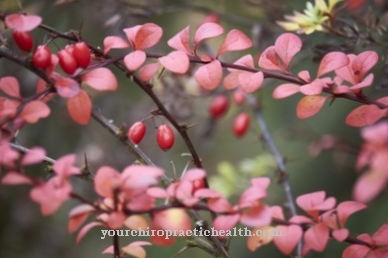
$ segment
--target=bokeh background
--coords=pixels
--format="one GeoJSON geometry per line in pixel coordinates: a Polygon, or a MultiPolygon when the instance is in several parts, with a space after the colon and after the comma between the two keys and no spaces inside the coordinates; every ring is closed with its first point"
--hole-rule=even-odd
{"type": "MultiPolygon", "coordinates": [[[[137,1],[123,0],[19,0],[1,0],[0,12],[10,13],[19,11],[21,5],[25,12],[42,16],[44,23],[61,31],[80,30],[83,39],[97,47],[102,47],[104,38],[109,35],[123,35],[121,29],[148,22],[155,22],[164,29],[163,40],[149,52],[168,53],[167,40],[190,24],[192,33],[208,14],[216,14],[227,31],[233,28],[242,30],[253,39],[255,46],[247,51],[225,55],[224,60],[232,62],[247,53],[257,56],[284,31],[274,23],[293,11],[303,9],[307,1],[256,0],[174,1],[152,0],[137,1]]],[[[254,94],[263,107],[263,112],[271,132],[280,151],[287,161],[287,168],[294,196],[324,189],[328,196],[335,196],[338,202],[351,199],[352,188],[358,176],[354,167],[356,157],[354,153],[335,151],[324,152],[313,158],[309,152],[310,144],[326,134],[331,134],[341,139],[357,151],[362,143],[359,129],[347,126],[344,121],[347,114],[359,104],[344,100],[337,100],[331,105],[326,104],[322,111],[313,118],[302,120],[296,119],[295,106],[301,96],[293,96],[283,100],[273,100],[271,94],[278,81],[267,80],[262,90],[254,94]]],[[[190,124],[197,124],[190,131],[190,136],[215,187],[223,188],[235,202],[238,195],[248,184],[249,178],[255,176],[269,176],[272,180],[267,203],[273,205],[285,205],[285,196],[282,187],[278,185],[273,162],[265,145],[260,138],[260,129],[254,121],[249,132],[243,139],[237,139],[232,135],[231,125],[234,117],[242,110],[250,112],[248,107],[232,104],[226,116],[210,127],[207,109],[212,94],[201,91],[192,79],[184,77],[172,81],[166,71],[156,82],[156,92],[178,120],[190,124]],[[205,136],[205,132],[211,130],[210,135],[205,136]]],[[[100,253],[112,242],[106,239],[101,241],[101,229],[93,229],[79,245],[75,244],[75,235],[67,234],[67,218],[69,210],[78,203],[70,200],[54,216],[42,217],[38,205],[29,199],[29,187],[20,186],[16,187],[0,186],[0,258],[85,257],[108,257],[100,253]]],[[[96,171],[100,165],[109,165],[120,170],[134,162],[134,158],[119,141],[93,120],[86,126],[77,125],[67,114],[65,100],[55,97],[50,103],[52,110],[50,117],[34,125],[27,125],[18,135],[18,143],[26,147],[43,146],[50,157],[56,158],[69,153],[77,153],[79,165],[83,163],[83,154],[87,155],[91,171],[96,171]]],[[[129,125],[146,117],[155,106],[142,91],[112,67],[119,80],[119,89],[112,93],[89,92],[93,97],[93,104],[117,125],[129,125]]],[[[171,177],[174,169],[180,174],[190,159],[182,139],[177,138],[175,146],[166,153],[157,148],[154,127],[167,121],[162,117],[146,120],[147,134],[140,147],[159,166],[163,167],[171,177]]],[[[375,232],[388,218],[387,190],[369,204],[369,208],[352,216],[347,223],[352,236],[375,232]]],[[[318,32],[310,36],[302,36],[304,50],[293,60],[293,72],[307,69],[314,75],[318,65],[313,61],[317,56],[317,45],[324,43],[341,46],[347,42],[328,34],[318,32]]],[[[25,96],[33,93],[38,78],[26,70],[1,58],[0,63],[0,77],[13,75],[18,78],[25,96]]],[[[283,257],[271,243],[252,253],[246,248],[246,237],[234,237],[230,247],[231,257],[283,257]]],[[[375,85],[366,91],[371,98],[387,96],[387,86],[384,82],[385,63],[381,60],[375,68],[375,85]]],[[[170,247],[146,246],[148,257],[171,257],[184,247],[185,241],[177,238],[177,243],[170,247]]],[[[349,244],[330,241],[325,253],[310,253],[308,257],[340,257],[342,250],[349,244]]],[[[74,190],[91,199],[95,198],[92,185],[81,180],[74,180],[74,190]]],[[[201,250],[193,248],[180,253],[177,257],[212,257],[201,250]]],[[[28,58],[27,54],[21,53],[14,44],[9,31],[2,27],[1,32],[15,52],[28,58]]],[[[355,53],[368,49],[375,49],[383,59],[387,51],[373,46],[355,45],[355,53]]],[[[38,29],[32,32],[36,44],[44,44],[45,32],[38,29]]],[[[70,42],[58,39],[49,47],[55,52],[70,42]]],[[[46,177],[46,172],[39,166],[35,166],[28,172],[46,177]]],[[[211,50],[216,50],[221,40],[212,40],[205,46],[211,50]]],[[[121,238],[122,246],[136,240],[130,237],[121,238]]],[[[123,52],[116,50],[112,54],[118,54],[123,52]]]]}

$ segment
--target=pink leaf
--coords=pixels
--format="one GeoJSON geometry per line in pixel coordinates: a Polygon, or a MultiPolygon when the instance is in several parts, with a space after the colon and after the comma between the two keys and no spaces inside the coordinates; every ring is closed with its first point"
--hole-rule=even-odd
{"type": "Polygon", "coordinates": [[[223,80],[223,84],[224,88],[228,90],[236,88],[239,84],[239,78],[238,80],[239,74],[242,72],[232,72],[225,76],[223,80]]]}
{"type": "Polygon", "coordinates": [[[379,145],[386,141],[388,141],[388,133],[387,135],[388,129],[388,123],[384,123],[382,122],[372,126],[366,127],[362,129],[362,137],[367,141],[372,143],[376,145],[379,145]]]}
{"type": "Polygon", "coordinates": [[[306,95],[318,95],[321,93],[324,86],[325,85],[323,81],[319,79],[315,79],[315,80],[308,84],[304,85],[300,87],[300,92],[306,95]]]}
{"type": "Polygon", "coordinates": [[[175,73],[180,74],[185,74],[187,71],[189,67],[190,62],[188,57],[186,53],[182,51],[173,51],[166,56],[160,57],[159,60],[162,66],[163,66],[168,70],[175,73]]]}
{"type": "MultiPolygon", "coordinates": [[[[252,55],[248,54],[249,55],[245,55],[234,62],[233,64],[236,65],[242,66],[250,68],[254,68],[253,58],[252,55]]],[[[227,68],[227,70],[231,72],[236,71],[241,71],[241,70],[233,68],[227,68]]]]}
{"type": "Polygon", "coordinates": [[[262,72],[261,71],[256,73],[243,72],[239,73],[238,80],[242,91],[247,94],[252,93],[258,90],[262,85],[264,78],[264,76],[262,72]]]}
{"type": "Polygon", "coordinates": [[[15,30],[20,31],[30,31],[34,29],[40,25],[42,20],[43,19],[39,16],[33,15],[15,14],[11,14],[6,17],[5,22],[8,27],[15,30]]]}
{"type": "Polygon", "coordinates": [[[222,194],[211,189],[205,188],[201,188],[203,189],[197,189],[199,190],[195,191],[194,196],[198,198],[208,198],[206,199],[213,198],[218,198],[222,197],[222,194]]]}
{"type": "Polygon", "coordinates": [[[337,207],[337,213],[339,222],[341,227],[345,227],[344,226],[348,218],[354,213],[367,208],[367,207],[365,204],[353,201],[347,201],[340,203],[337,207]]]}
{"type": "Polygon", "coordinates": [[[240,221],[243,224],[252,227],[260,227],[269,225],[271,222],[271,212],[270,210],[267,206],[263,205],[262,206],[254,207],[243,213],[242,213],[240,221]]]}
{"type": "Polygon", "coordinates": [[[280,60],[278,54],[277,54],[274,46],[270,46],[262,53],[259,59],[259,63],[258,63],[261,68],[269,70],[282,71],[286,71],[286,70],[280,60]]]}
{"type": "Polygon", "coordinates": [[[355,109],[346,117],[345,121],[347,125],[357,127],[361,127],[367,125],[366,118],[366,112],[367,112],[369,108],[368,105],[362,105],[355,109]]]}
{"type": "Polygon", "coordinates": [[[308,229],[305,233],[304,238],[306,245],[313,250],[320,252],[321,252],[325,249],[329,239],[329,230],[327,226],[323,223],[321,222],[308,229]]]}
{"type": "Polygon", "coordinates": [[[353,70],[355,74],[355,76],[358,75],[359,80],[376,64],[378,60],[378,56],[376,52],[374,51],[364,51],[357,56],[352,63],[351,67],[353,70]]]}
{"type": "Polygon", "coordinates": [[[83,227],[78,234],[76,240],[77,245],[82,239],[93,227],[100,226],[104,226],[104,224],[100,222],[92,222],[88,224],[83,227]]]}
{"type": "Polygon", "coordinates": [[[95,208],[92,206],[88,204],[82,204],[75,207],[69,212],[69,216],[68,231],[70,234],[73,233],[78,230],[78,229],[85,221],[90,214],[90,213],[94,212],[95,208]]]}
{"type": "Polygon", "coordinates": [[[219,231],[222,230],[231,230],[238,222],[240,218],[240,215],[238,214],[234,214],[230,215],[221,215],[216,218],[213,223],[214,229],[219,231]]]}
{"type": "Polygon", "coordinates": [[[233,209],[233,208],[229,202],[225,199],[221,197],[220,198],[216,198],[208,200],[207,204],[209,208],[209,209],[217,213],[228,212],[232,211],[233,209]]]}
{"type": "Polygon", "coordinates": [[[157,187],[152,187],[147,189],[147,195],[151,196],[151,197],[163,199],[168,199],[169,197],[169,196],[165,189],[157,187]]]}
{"type": "Polygon", "coordinates": [[[224,32],[224,30],[219,24],[211,22],[207,22],[207,23],[202,24],[197,30],[195,34],[194,41],[194,45],[196,46],[203,40],[216,37],[220,35],[224,32]]]}
{"type": "Polygon", "coordinates": [[[23,109],[19,116],[19,117],[23,119],[28,123],[32,123],[30,124],[36,123],[39,119],[48,117],[50,113],[50,108],[44,102],[35,100],[28,103],[26,105],[23,109]]]}
{"type": "Polygon", "coordinates": [[[300,86],[294,84],[286,83],[288,84],[283,84],[278,86],[274,91],[272,95],[274,99],[280,99],[288,97],[300,91],[300,86]]]}
{"type": "Polygon", "coordinates": [[[387,114],[387,109],[382,109],[377,106],[373,104],[370,105],[368,105],[365,111],[366,112],[365,115],[366,123],[369,125],[371,125],[375,123],[387,114]]]}
{"type": "Polygon", "coordinates": [[[291,253],[299,242],[302,237],[303,233],[302,228],[301,230],[300,226],[295,225],[291,225],[289,226],[276,226],[274,230],[278,230],[282,231],[282,236],[280,237],[274,237],[273,240],[275,245],[283,254],[287,255],[291,254],[291,253]]]}
{"type": "Polygon", "coordinates": [[[74,80],[69,78],[63,77],[61,78],[59,78],[55,83],[55,85],[57,92],[61,97],[66,98],[72,98],[78,95],[80,91],[80,87],[77,81],[74,80]]]}
{"type": "Polygon", "coordinates": [[[111,49],[115,49],[128,48],[129,46],[128,42],[121,38],[116,36],[109,36],[105,38],[103,43],[104,45],[104,55],[106,55],[111,49]]]}
{"type": "Polygon", "coordinates": [[[283,62],[285,66],[285,69],[288,70],[290,62],[295,55],[295,54],[299,52],[302,46],[302,43],[299,37],[291,33],[284,33],[278,37],[275,43],[275,50],[276,52],[283,62]]]}
{"type": "Polygon", "coordinates": [[[147,82],[151,80],[154,75],[155,75],[159,68],[159,63],[150,63],[152,64],[147,64],[140,68],[139,73],[139,77],[142,81],[147,82]]]}
{"type": "Polygon", "coordinates": [[[217,60],[213,60],[213,61],[201,67],[196,71],[194,76],[196,80],[202,87],[206,89],[211,90],[215,89],[220,83],[222,78],[222,68],[221,63],[217,60]]]}
{"type": "Polygon", "coordinates": [[[114,187],[118,185],[120,174],[119,172],[112,168],[107,166],[104,166],[99,168],[95,176],[94,180],[94,184],[95,190],[99,195],[103,197],[111,198],[113,197],[113,193],[114,187]]]}
{"type": "Polygon", "coordinates": [[[124,247],[122,249],[125,253],[137,258],[146,258],[146,254],[145,250],[140,246],[147,245],[151,245],[151,243],[150,242],[142,241],[135,241],[124,247]]]}
{"type": "Polygon", "coordinates": [[[349,58],[344,53],[340,52],[330,52],[324,56],[320,63],[320,65],[317,73],[317,77],[320,77],[325,74],[330,72],[341,68],[349,64],[349,58]]]}
{"type": "MultiPolygon", "coordinates": [[[[344,250],[342,254],[342,258],[365,258],[368,253],[370,252],[370,248],[364,245],[359,245],[355,244],[357,245],[352,245],[348,247],[344,250]]],[[[353,3],[354,0],[352,0],[353,3]]]]}
{"type": "Polygon", "coordinates": [[[77,175],[81,173],[80,169],[79,168],[74,166],[76,159],[76,155],[74,154],[68,154],[56,160],[53,166],[53,169],[57,175],[61,176],[62,178],[66,178],[72,175],[77,175]]]}
{"type": "Polygon", "coordinates": [[[364,173],[364,174],[360,176],[354,186],[353,191],[353,197],[356,201],[366,203],[370,201],[376,197],[384,188],[386,183],[387,183],[387,176],[382,173],[378,171],[375,171],[371,170],[364,173]]]}
{"type": "Polygon", "coordinates": [[[181,180],[185,180],[192,181],[203,179],[206,175],[206,173],[203,169],[193,168],[185,172],[183,176],[182,175],[181,180]]]}
{"type": "Polygon", "coordinates": [[[347,229],[343,228],[341,229],[339,229],[333,230],[332,234],[334,239],[335,239],[340,242],[344,241],[348,236],[349,235],[349,231],[347,229]]]}
{"type": "Polygon", "coordinates": [[[13,97],[19,99],[21,98],[19,84],[16,78],[11,76],[7,76],[9,77],[4,77],[0,79],[0,89],[5,93],[8,95],[13,97]]]}
{"type": "Polygon", "coordinates": [[[96,90],[103,91],[113,91],[117,89],[118,85],[118,84],[117,80],[115,76],[109,69],[102,67],[101,68],[97,68],[90,71],[85,74],[81,77],[81,80],[86,83],[91,87],[96,90]]]}
{"type": "Polygon", "coordinates": [[[112,245],[108,247],[101,253],[104,254],[114,254],[114,246],[112,245]]]}
{"type": "Polygon", "coordinates": [[[181,31],[167,42],[170,47],[179,51],[182,51],[186,53],[187,55],[192,56],[193,54],[190,48],[189,41],[189,26],[186,27],[186,28],[181,31]]]}
{"type": "Polygon", "coordinates": [[[302,72],[301,70],[298,74],[298,77],[306,82],[310,82],[311,80],[309,72],[310,71],[304,70],[302,72]]]}
{"type": "Polygon", "coordinates": [[[145,61],[146,59],[146,53],[140,50],[136,50],[125,56],[123,61],[125,65],[129,71],[134,71],[138,69],[145,61]]]}
{"type": "Polygon", "coordinates": [[[109,228],[114,230],[115,229],[119,229],[123,226],[126,219],[126,217],[124,213],[122,212],[115,211],[110,213],[106,222],[108,227],[109,228]]]}
{"type": "Polygon", "coordinates": [[[12,185],[27,184],[32,185],[33,183],[32,179],[27,176],[17,172],[11,172],[13,171],[9,172],[2,178],[1,183],[4,185],[12,185]]]}
{"type": "Polygon", "coordinates": [[[355,90],[370,86],[373,82],[374,76],[373,74],[369,74],[366,78],[359,83],[354,85],[350,87],[351,90],[355,90]]]}
{"type": "MultiPolygon", "coordinates": [[[[323,191],[317,191],[319,192],[315,192],[299,196],[296,200],[297,205],[301,208],[306,212],[314,210],[328,210],[334,207],[335,203],[335,202],[330,205],[329,207],[324,207],[326,208],[322,209],[320,207],[324,202],[325,204],[325,199],[326,193],[323,191]]],[[[328,200],[331,198],[327,199],[328,200]]]]}
{"type": "Polygon", "coordinates": [[[387,246],[388,244],[388,224],[384,224],[372,235],[372,239],[375,241],[376,245],[382,245],[387,246]]]}
{"type": "Polygon", "coordinates": [[[155,45],[159,42],[162,37],[163,33],[163,31],[161,27],[153,23],[147,23],[143,25],[137,30],[136,35],[133,42],[135,50],[143,50],[151,47],[155,45]]]}
{"type": "Polygon", "coordinates": [[[298,103],[296,111],[298,119],[305,119],[310,117],[313,116],[320,111],[323,106],[325,101],[328,98],[325,96],[304,96],[298,103]]]}
{"type": "Polygon", "coordinates": [[[21,164],[25,166],[28,165],[35,164],[39,163],[45,159],[46,153],[44,149],[40,147],[35,147],[31,149],[30,150],[30,151],[25,154],[21,162],[21,164]]]}
{"type": "Polygon", "coordinates": [[[89,123],[91,115],[92,108],[92,104],[89,96],[85,91],[81,90],[77,97],[70,98],[68,99],[67,104],[67,108],[70,115],[74,121],[80,124],[85,125],[89,123]]]}
{"type": "Polygon", "coordinates": [[[189,217],[184,209],[176,208],[172,208],[170,209],[154,213],[153,222],[160,226],[162,229],[167,230],[191,230],[191,222],[190,217],[189,217]]]}
{"type": "Polygon", "coordinates": [[[217,56],[219,56],[225,52],[229,51],[233,51],[244,50],[249,48],[252,47],[252,42],[244,33],[239,30],[235,29],[232,29],[227,35],[220,47],[217,56]]]}

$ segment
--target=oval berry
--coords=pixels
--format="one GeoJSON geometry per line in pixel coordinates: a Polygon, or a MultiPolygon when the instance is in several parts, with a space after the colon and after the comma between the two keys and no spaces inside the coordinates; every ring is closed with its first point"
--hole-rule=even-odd
{"type": "Polygon", "coordinates": [[[157,142],[160,148],[165,151],[169,150],[173,145],[174,143],[174,134],[171,128],[167,125],[162,125],[158,127],[157,132],[157,142]]]}
{"type": "Polygon", "coordinates": [[[240,137],[244,136],[248,129],[250,124],[250,115],[245,112],[241,113],[235,118],[235,119],[233,123],[233,132],[236,137],[240,137]]]}
{"type": "Polygon", "coordinates": [[[73,74],[76,70],[77,68],[77,64],[74,58],[67,50],[63,49],[58,52],[59,63],[61,67],[63,70],[64,71],[69,74],[73,74]]]}
{"type": "Polygon", "coordinates": [[[51,62],[51,53],[50,49],[46,46],[38,46],[33,55],[33,59],[32,59],[34,66],[38,68],[45,69],[50,66],[51,62]]]}
{"type": "Polygon", "coordinates": [[[24,31],[20,31],[14,30],[12,34],[15,42],[20,49],[27,52],[31,51],[31,50],[33,47],[33,39],[29,32],[24,31]]]}
{"type": "Polygon", "coordinates": [[[75,44],[74,47],[73,55],[79,67],[86,68],[87,68],[91,60],[91,57],[88,45],[84,42],[79,42],[75,44]]]}
{"type": "Polygon", "coordinates": [[[212,117],[216,119],[222,117],[226,112],[229,106],[229,102],[228,98],[224,95],[217,95],[212,101],[209,107],[209,112],[212,117]]]}
{"type": "Polygon", "coordinates": [[[146,131],[146,127],[144,123],[142,122],[137,122],[133,124],[128,131],[127,136],[130,139],[136,144],[140,143],[144,136],[146,131]]]}

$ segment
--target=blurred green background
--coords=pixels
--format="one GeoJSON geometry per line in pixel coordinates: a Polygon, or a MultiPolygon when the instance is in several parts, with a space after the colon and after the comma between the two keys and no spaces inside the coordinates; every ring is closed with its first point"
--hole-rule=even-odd
{"type": "MultiPolygon", "coordinates": [[[[239,52],[225,55],[225,60],[232,62],[247,53],[257,56],[281,34],[283,30],[274,23],[293,10],[304,8],[306,1],[259,0],[253,1],[216,0],[212,1],[170,1],[156,0],[140,1],[118,0],[61,0],[20,0],[25,12],[42,16],[44,23],[61,31],[81,30],[82,38],[95,46],[103,47],[103,39],[109,35],[123,35],[121,29],[148,22],[155,22],[164,29],[163,41],[148,52],[159,53],[168,53],[167,40],[190,24],[192,34],[207,14],[217,14],[226,31],[236,27],[250,35],[255,43],[255,47],[243,53],[239,52]]],[[[344,121],[347,114],[359,104],[344,100],[338,100],[330,106],[326,104],[319,114],[307,120],[297,120],[295,113],[295,107],[300,95],[281,100],[273,100],[271,94],[278,81],[267,80],[263,89],[255,95],[262,105],[265,117],[271,132],[280,151],[287,160],[287,167],[294,196],[324,189],[328,196],[335,196],[338,202],[351,199],[352,188],[358,176],[354,168],[355,154],[327,151],[316,157],[309,155],[309,145],[325,134],[333,134],[358,149],[362,143],[359,129],[347,127],[344,121]]],[[[173,82],[171,87],[157,86],[157,93],[175,117],[180,121],[197,125],[190,130],[190,136],[208,174],[215,175],[232,169],[238,176],[238,181],[221,183],[238,193],[247,186],[249,177],[264,175],[273,179],[266,202],[271,205],[284,205],[286,201],[282,187],[278,183],[266,146],[260,139],[260,128],[253,122],[250,131],[243,139],[237,139],[232,135],[231,125],[234,117],[242,110],[250,111],[248,107],[232,105],[226,116],[216,123],[209,138],[202,135],[208,124],[207,107],[211,96],[193,96],[186,86],[193,83],[187,78],[180,78],[180,83],[173,82]]],[[[109,239],[101,240],[101,229],[93,229],[79,245],[75,245],[75,235],[67,234],[67,214],[77,202],[69,201],[54,216],[42,217],[38,205],[29,199],[29,187],[16,187],[0,186],[0,258],[85,257],[108,257],[100,253],[112,243],[109,239]]],[[[65,100],[55,97],[50,103],[52,112],[49,118],[23,128],[18,137],[18,143],[26,147],[43,146],[50,157],[56,158],[69,153],[77,153],[80,165],[86,152],[91,170],[96,171],[101,164],[121,169],[134,162],[134,158],[119,141],[93,120],[86,126],[77,125],[67,114],[65,100]]],[[[119,126],[124,123],[129,125],[144,118],[155,106],[140,89],[113,68],[119,80],[119,88],[116,92],[103,94],[91,91],[94,106],[119,126]]],[[[159,166],[164,168],[171,177],[174,166],[178,175],[190,160],[188,156],[182,155],[188,152],[181,139],[177,138],[175,146],[169,152],[163,152],[156,146],[154,127],[167,121],[162,117],[157,117],[153,120],[147,120],[147,134],[140,147],[159,166]]],[[[375,232],[388,218],[387,190],[369,204],[369,208],[352,216],[347,223],[352,236],[375,232]]],[[[341,40],[319,31],[311,36],[301,36],[304,44],[303,51],[293,62],[293,71],[307,69],[314,75],[318,65],[312,61],[314,57],[314,46],[323,43],[344,44],[341,40]]],[[[13,75],[18,78],[25,96],[34,93],[37,77],[26,70],[0,59],[0,77],[13,75]]],[[[246,246],[246,237],[233,238],[230,248],[231,257],[284,257],[270,244],[250,253],[246,246]]],[[[184,240],[180,239],[171,247],[146,246],[148,257],[173,257],[184,245],[184,240]]],[[[387,95],[387,88],[381,83],[384,79],[384,65],[381,61],[374,70],[376,77],[375,86],[368,89],[367,94],[373,98],[387,95]]],[[[311,253],[307,257],[340,257],[342,250],[349,244],[330,241],[325,253],[311,253]]],[[[73,180],[75,191],[92,200],[95,196],[92,185],[80,180],[73,180]]],[[[19,11],[18,2],[13,0],[1,0],[0,12],[10,13],[19,11]]],[[[199,249],[189,249],[177,257],[213,257],[199,249]]],[[[36,44],[43,44],[45,32],[38,29],[32,32],[36,44]]],[[[14,46],[9,32],[2,29],[3,37],[9,39],[9,45],[16,53],[29,57],[14,46]]],[[[35,166],[29,173],[45,176],[41,167],[35,166]]],[[[220,40],[213,40],[206,46],[216,51],[220,40]]],[[[136,240],[129,237],[123,237],[120,244],[125,245],[136,240]]],[[[61,48],[69,42],[59,39],[54,42],[61,48]]],[[[170,80],[166,71],[159,80],[170,80]]],[[[198,92],[198,86],[194,84],[190,91],[198,92]]],[[[57,52],[57,46],[50,44],[52,50],[57,52]]],[[[378,49],[382,57],[386,55],[384,50],[378,49]]],[[[220,185],[219,181],[213,178],[213,183],[220,185]]],[[[113,55],[123,52],[114,50],[113,55]]],[[[236,202],[236,195],[230,199],[236,202]]],[[[355,51],[363,51],[362,46],[355,51]]]]}

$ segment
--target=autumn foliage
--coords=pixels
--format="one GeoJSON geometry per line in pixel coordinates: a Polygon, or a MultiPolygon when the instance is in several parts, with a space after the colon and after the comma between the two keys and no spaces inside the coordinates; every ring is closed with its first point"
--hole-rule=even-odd
{"type": "MultiPolygon", "coordinates": [[[[13,62],[31,71],[39,79],[28,86],[36,91],[31,97],[22,97],[20,83],[21,78],[11,75],[0,78],[0,149],[1,185],[30,185],[29,198],[38,205],[43,216],[54,215],[67,200],[74,199],[80,203],[69,211],[68,232],[77,234],[76,243],[80,242],[92,228],[112,230],[125,228],[134,229],[192,230],[195,222],[202,220],[200,211],[210,214],[206,227],[227,231],[241,224],[252,229],[278,229],[284,234],[279,237],[247,236],[247,248],[253,252],[263,245],[271,243],[286,257],[295,254],[303,257],[312,252],[324,252],[330,240],[349,243],[342,253],[342,258],[388,257],[388,223],[383,224],[376,232],[358,234],[347,229],[346,223],[351,215],[367,208],[367,203],[378,197],[386,188],[388,180],[388,124],[385,119],[388,113],[388,97],[382,97],[375,100],[366,96],[364,90],[376,83],[373,70],[381,59],[374,49],[353,53],[338,50],[326,52],[312,70],[299,70],[295,68],[298,54],[305,51],[301,37],[291,32],[281,33],[273,43],[258,55],[248,54],[242,55],[233,62],[228,62],[222,57],[229,52],[252,51],[253,42],[250,37],[238,29],[226,30],[217,19],[204,20],[197,28],[184,27],[165,43],[172,49],[163,54],[151,52],[152,48],[161,43],[165,29],[151,22],[124,28],[122,36],[108,35],[96,46],[76,34],[65,34],[47,26],[40,16],[21,13],[2,15],[2,21],[19,49],[30,54],[30,60],[13,53],[14,49],[2,45],[0,52],[1,62],[13,62]],[[153,84],[164,74],[181,79],[193,78],[203,96],[213,96],[207,109],[210,123],[223,122],[231,108],[239,109],[238,114],[233,117],[231,131],[238,139],[254,132],[253,124],[262,124],[261,105],[255,93],[260,91],[268,79],[275,79],[277,85],[272,92],[273,102],[299,94],[295,110],[296,118],[305,119],[315,116],[330,102],[349,100],[359,104],[344,119],[344,126],[359,127],[363,143],[358,152],[354,168],[361,172],[353,187],[352,200],[340,202],[320,189],[293,198],[284,165],[285,160],[280,156],[266,126],[261,127],[264,139],[274,154],[279,175],[278,181],[284,185],[289,198],[285,206],[268,204],[269,186],[277,181],[263,176],[250,178],[249,184],[233,203],[209,184],[209,173],[201,164],[206,158],[197,153],[187,131],[195,129],[195,125],[183,123],[174,118],[153,90],[153,84]],[[52,117],[51,100],[55,97],[65,102],[68,114],[78,125],[87,125],[93,119],[100,123],[130,150],[137,160],[120,171],[110,166],[102,166],[92,173],[87,165],[80,167],[75,164],[84,158],[72,153],[51,161],[46,150],[39,146],[26,150],[14,143],[19,129],[52,117]],[[87,91],[88,86],[98,92],[116,91],[121,86],[117,76],[120,72],[135,83],[155,104],[157,109],[145,113],[144,119],[129,126],[116,127],[99,113],[93,104],[94,96],[87,91]],[[140,149],[144,137],[152,137],[160,150],[167,151],[174,147],[175,140],[184,141],[192,160],[180,175],[173,177],[148,158],[140,149]],[[90,200],[78,194],[71,181],[75,176],[93,184],[96,197],[90,200]],[[49,162],[50,175],[47,179],[26,173],[27,166],[49,162]],[[52,36],[44,45],[37,45],[29,32],[41,30],[52,36]],[[221,38],[214,52],[206,51],[205,44],[215,38],[221,38]],[[55,48],[55,39],[63,37],[70,42],[65,48],[55,48]],[[152,119],[156,128],[147,127],[146,119],[152,119]],[[163,123],[153,118],[158,116],[164,117],[163,123]],[[116,55],[118,49],[125,55],[116,55]]],[[[118,257],[130,256],[145,257],[148,245],[170,246],[175,243],[175,238],[152,236],[146,241],[134,241],[121,246],[115,237],[112,246],[107,246],[103,252],[118,257]]],[[[228,257],[226,237],[214,237],[199,241],[198,246],[216,257],[228,257]],[[210,246],[200,243],[205,240],[210,246]]],[[[326,149],[334,149],[339,142],[328,135],[313,145],[313,152],[317,154],[326,149]]],[[[332,12],[338,1],[316,0],[316,10],[332,12]]],[[[365,1],[349,1],[342,8],[354,13],[363,9],[365,1]]],[[[299,33],[298,19],[302,14],[295,13],[294,18],[282,27],[292,26],[299,33]]],[[[323,18],[321,27],[312,27],[313,31],[327,28],[327,19],[323,18]]]]}

